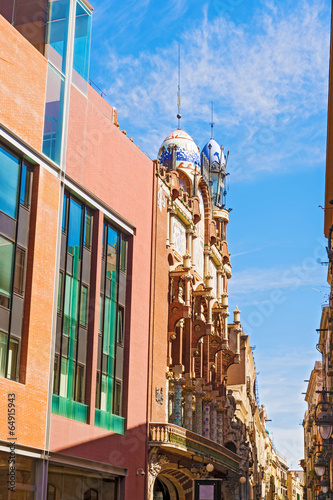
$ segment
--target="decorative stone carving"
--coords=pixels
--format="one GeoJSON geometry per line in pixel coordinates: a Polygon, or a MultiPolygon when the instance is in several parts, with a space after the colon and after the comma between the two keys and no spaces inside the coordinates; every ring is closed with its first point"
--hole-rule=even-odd
{"type": "Polygon", "coordinates": [[[153,497],[153,489],[155,480],[161,470],[163,465],[170,462],[169,458],[165,455],[158,452],[158,447],[153,447],[150,452],[148,462],[148,499],[151,500],[153,497]]]}

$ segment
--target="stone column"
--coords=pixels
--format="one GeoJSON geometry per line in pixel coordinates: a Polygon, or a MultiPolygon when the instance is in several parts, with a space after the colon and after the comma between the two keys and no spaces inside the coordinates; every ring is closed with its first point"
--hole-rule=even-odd
{"type": "Polygon", "coordinates": [[[222,275],[223,271],[222,267],[221,267],[217,269],[217,298],[220,303],[221,300],[221,295],[223,291],[222,275]]]}
{"type": "Polygon", "coordinates": [[[184,427],[192,432],[193,420],[192,399],[192,395],[194,391],[194,387],[186,387],[184,388],[185,398],[185,420],[184,427]]]}
{"type": "Polygon", "coordinates": [[[211,432],[210,439],[215,442],[217,442],[217,409],[219,405],[220,404],[216,402],[212,402],[211,405],[211,432]]]}
{"type": "Polygon", "coordinates": [[[193,254],[192,237],[194,230],[190,227],[189,226],[186,230],[186,251],[189,255],[192,260],[193,260],[193,254]]]}
{"type": "Polygon", "coordinates": [[[182,386],[185,382],[185,379],[181,378],[177,379],[173,379],[174,385],[174,409],[173,413],[174,413],[173,423],[176,425],[181,426],[182,424],[182,407],[181,403],[182,391],[182,386]]]}
{"type": "Polygon", "coordinates": [[[202,422],[203,418],[202,409],[202,399],[205,395],[205,392],[201,391],[195,391],[194,394],[196,398],[195,407],[195,418],[193,427],[193,431],[198,434],[202,435],[202,422]]]}
{"type": "Polygon", "coordinates": [[[223,336],[222,349],[228,349],[228,327],[228,323],[229,311],[228,313],[227,310],[221,314],[224,320],[224,329],[223,336]]]}
{"type": "Polygon", "coordinates": [[[210,412],[211,408],[211,402],[212,402],[211,398],[205,397],[207,398],[203,398],[203,428],[202,435],[207,438],[210,439],[211,431],[210,412]]]}
{"type": "Polygon", "coordinates": [[[174,237],[173,233],[174,227],[174,222],[175,210],[170,206],[169,208],[168,206],[169,216],[169,244],[172,249],[174,249],[174,237]]]}
{"type": "Polygon", "coordinates": [[[217,410],[217,443],[221,445],[223,445],[223,409],[222,407],[218,407],[217,410]]]}
{"type": "Polygon", "coordinates": [[[191,282],[193,278],[194,277],[190,274],[188,274],[182,277],[185,279],[185,306],[190,307],[191,303],[191,282]]]}

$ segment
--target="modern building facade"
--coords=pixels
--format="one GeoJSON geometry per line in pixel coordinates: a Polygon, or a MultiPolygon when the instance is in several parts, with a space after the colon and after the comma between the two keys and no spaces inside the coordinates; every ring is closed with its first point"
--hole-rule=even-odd
{"type": "Polygon", "coordinates": [[[49,499],[76,498],[113,500],[145,497],[145,478],[136,472],[145,469],[146,457],[148,363],[153,168],[152,163],[119,128],[116,111],[89,84],[89,57],[92,8],[88,2],[77,0],[34,0],[30,2],[2,2],[0,8],[1,57],[0,86],[0,395],[1,405],[0,498],[49,499]]]}

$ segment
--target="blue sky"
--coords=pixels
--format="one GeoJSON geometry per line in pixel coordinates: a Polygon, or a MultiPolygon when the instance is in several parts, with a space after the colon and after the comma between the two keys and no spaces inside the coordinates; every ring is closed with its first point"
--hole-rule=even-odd
{"type": "Polygon", "coordinates": [[[299,425],[306,407],[304,401],[305,383],[319,354],[315,349],[322,305],[327,301],[326,266],[316,263],[317,258],[326,261],[323,231],[323,212],[324,192],[330,16],[330,1],[278,0],[216,0],[209,2],[181,0],[128,0],[121,3],[108,0],[95,0],[91,62],[91,78],[107,95],[107,100],[117,108],[120,126],[149,157],[155,158],[160,145],[168,133],[177,128],[177,64],[178,42],[181,46],[182,126],[202,149],[210,136],[210,102],[214,102],[214,138],[230,152],[228,204],[232,209],[228,231],[233,270],[229,286],[231,308],[241,308],[244,331],[250,335],[257,367],[260,401],[266,405],[269,420],[268,429],[279,452],[287,458],[290,467],[296,468],[303,455],[303,428],[299,425]]]}

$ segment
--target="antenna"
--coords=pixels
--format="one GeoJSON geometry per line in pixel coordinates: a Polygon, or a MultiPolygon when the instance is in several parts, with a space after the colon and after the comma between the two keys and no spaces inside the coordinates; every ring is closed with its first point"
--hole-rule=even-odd
{"type": "Polygon", "coordinates": [[[181,106],[180,84],[180,44],[178,44],[178,92],[177,97],[178,97],[177,101],[178,105],[178,112],[177,116],[178,122],[178,129],[180,129],[180,122],[181,116],[180,112],[181,106]]]}
{"type": "Polygon", "coordinates": [[[211,139],[213,139],[213,130],[214,126],[213,115],[213,100],[211,103],[211,124],[210,122],[211,130],[211,139]]]}

